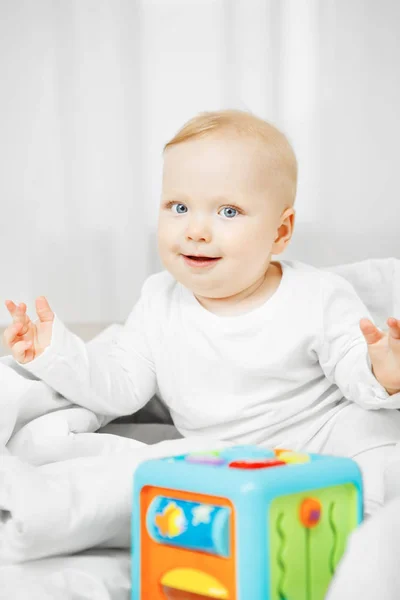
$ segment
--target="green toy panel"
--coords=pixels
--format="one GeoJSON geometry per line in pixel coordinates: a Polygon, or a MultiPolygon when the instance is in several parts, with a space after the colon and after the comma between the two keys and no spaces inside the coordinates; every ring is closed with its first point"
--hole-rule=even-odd
{"type": "Polygon", "coordinates": [[[270,532],[271,600],[323,600],[335,569],[344,552],[348,536],[357,527],[357,509],[358,491],[352,483],[308,491],[277,498],[271,502],[269,524],[270,532]],[[308,499],[321,508],[311,513],[315,520],[311,525],[305,526],[301,520],[301,510],[308,499]]]}

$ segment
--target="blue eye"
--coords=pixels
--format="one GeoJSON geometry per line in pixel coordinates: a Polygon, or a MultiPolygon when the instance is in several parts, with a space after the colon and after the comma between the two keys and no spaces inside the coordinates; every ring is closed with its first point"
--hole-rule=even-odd
{"type": "MultiPolygon", "coordinates": [[[[172,201],[168,203],[165,208],[173,210],[176,214],[185,214],[188,210],[186,206],[182,203],[174,202],[176,201],[172,201]]],[[[240,210],[232,206],[223,207],[220,212],[225,210],[224,216],[231,220],[234,217],[238,214],[240,214],[240,210]]]]}
{"type": "Polygon", "coordinates": [[[187,211],[187,207],[184,204],[180,203],[175,203],[171,205],[171,208],[175,208],[175,206],[177,210],[175,212],[178,214],[183,214],[187,211]],[[184,211],[179,210],[182,206],[184,210],[184,211]]]}
{"type": "Polygon", "coordinates": [[[225,207],[221,210],[224,211],[230,211],[230,214],[225,213],[225,216],[229,218],[232,218],[236,216],[237,213],[238,215],[238,210],[232,207],[225,207]],[[232,213],[233,211],[233,215],[232,213]]]}

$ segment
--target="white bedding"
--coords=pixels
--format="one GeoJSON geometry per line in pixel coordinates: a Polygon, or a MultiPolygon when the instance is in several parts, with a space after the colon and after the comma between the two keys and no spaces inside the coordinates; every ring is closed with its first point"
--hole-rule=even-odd
{"type": "MultiPolygon", "coordinates": [[[[100,434],[75,434],[85,438],[87,456],[36,466],[23,462],[13,455],[0,456],[0,597],[8,600],[32,598],[30,581],[34,578],[36,597],[40,600],[51,596],[50,589],[58,590],[55,599],[69,598],[118,599],[126,597],[126,562],[129,558],[130,541],[131,492],[135,466],[146,459],[220,447],[227,445],[208,439],[189,439],[171,440],[148,446],[126,438],[123,450],[120,437],[100,434]],[[93,569],[85,576],[87,561],[76,556],[73,562],[66,558],[53,562],[44,559],[54,556],[82,552],[93,548],[110,550],[91,555],[93,569]],[[12,595],[3,596],[5,588],[12,589],[12,565],[20,564],[19,571],[24,574],[19,580],[12,595]],[[102,456],[93,456],[92,442],[99,448],[99,440],[104,440],[102,456]],[[119,574],[112,590],[107,582],[109,572],[119,574]],[[57,577],[52,575],[53,565],[57,565],[57,577]],[[91,584],[97,595],[88,593],[91,584]],[[100,558],[108,564],[103,567],[100,558]]],[[[60,448],[55,439],[55,452],[60,456],[60,448]]]]}
{"type": "Polygon", "coordinates": [[[130,554],[128,550],[91,550],[77,555],[54,557],[22,564],[6,565],[0,566],[0,600],[56,600],[130,600],[130,554]]]}
{"type": "MultiPolygon", "coordinates": [[[[39,600],[90,599],[109,600],[129,598],[129,539],[132,479],[136,465],[149,458],[224,446],[217,441],[197,438],[166,441],[150,446],[137,441],[109,434],[93,433],[107,422],[102,415],[96,415],[85,409],[71,405],[42,382],[32,379],[8,357],[0,361],[0,598],[8,600],[34,598],[39,600]]],[[[400,260],[386,259],[339,266],[332,269],[345,277],[354,285],[379,325],[383,326],[386,316],[400,316],[400,260]]],[[[94,343],[106,343],[116,332],[115,326],[94,343]]]]}

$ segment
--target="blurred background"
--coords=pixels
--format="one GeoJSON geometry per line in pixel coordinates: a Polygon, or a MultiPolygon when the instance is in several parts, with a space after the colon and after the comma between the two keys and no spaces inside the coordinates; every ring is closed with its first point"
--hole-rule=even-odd
{"type": "Polygon", "coordinates": [[[400,2],[393,0],[122,0],[0,0],[0,326],[10,322],[3,300],[25,301],[34,317],[34,298],[45,294],[62,320],[68,323],[100,323],[124,321],[137,298],[145,277],[160,269],[155,236],[160,188],[163,145],[189,117],[200,111],[231,107],[249,110],[277,125],[287,134],[298,156],[300,171],[296,228],[292,244],[283,258],[295,258],[321,266],[389,256],[400,258],[399,211],[400,2]]]}

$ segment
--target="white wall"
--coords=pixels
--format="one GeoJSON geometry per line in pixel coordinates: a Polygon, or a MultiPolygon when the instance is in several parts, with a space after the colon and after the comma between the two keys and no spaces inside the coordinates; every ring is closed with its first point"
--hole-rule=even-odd
{"type": "Polygon", "coordinates": [[[400,196],[398,183],[400,126],[399,112],[400,100],[400,37],[399,33],[400,5],[396,0],[337,2],[330,0],[320,9],[318,21],[318,70],[315,120],[320,153],[318,164],[318,184],[314,198],[315,214],[312,222],[299,226],[287,256],[297,256],[317,264],[329,264],[360,260],[370,257],[400,256],[399,216],[400,212],[400,196]]]}
{"type": "Polygon", "coordinates": [[[8,314],[4,306],[5,297],[26,302],[34,317],[34,297],[46,294],[54,308],[65,321],[87,321],[118,320],[125,317],[149,269],[146,200],[142,195],[140,48],[140,23],[137,5],[127,0],[115,3],[102,0],[55,2],[51,0],[3,0],[0,4],[0,192],[1,209],[0,232],[0,323],[8,323],[8,314]]]}
{"type": "MultiPolygon", "coordinates": [[[[143,38],[149,45],[144,53],[148,98],[145,142],[149,147],[149,155],[164,144],[184,120],[199,110],[227,106],[249,109],[277,124],[285,131],[295,147],[300,168],[295,236],[284,257],[300,259],[320,266],[361,260],[373,257],[400,256],[398,228],[399,201],[397,187],[397,141],[400,137],[400,120],[395,112],[400,103],[400,38],[398,31],[400,4],[395,0],[338,2],[334,0],[284,0],[280,2],[259,0],[167,2],[153,0],[142,3],[148,35],[143,38]]],[[[148,187],[154,236],[160,181],[157,175],[148,187]]],[[[161,169],[161,157],[156,152],[148,163],[150,169],[157,163],[158,174],[161,169]]],[[[154,254],[153,271],[162,268],[154,254]]]]}
{"type": "Polygon", "coordinates": [[[147,274],[158,269],[155,233],[160,184],[162,146],[184,121],[198,111],[231,106],[249,109],[279,125],[289,136],[299,157],[300,174],[295,237],[286,255],[322,265],[382,256],[399,256],[397,162],[400,125],[399,34],[400,4],[395,0],[341,2],[336,0],[75,0],[55,3],[50,0],[1,0],[0,5],[0,223],[0,324],[9,321],[3,305],[5,297],[27,301],[31,313],[35,296],[45,293],[64,321],[113,321],[125,318],[147,274]]]}

